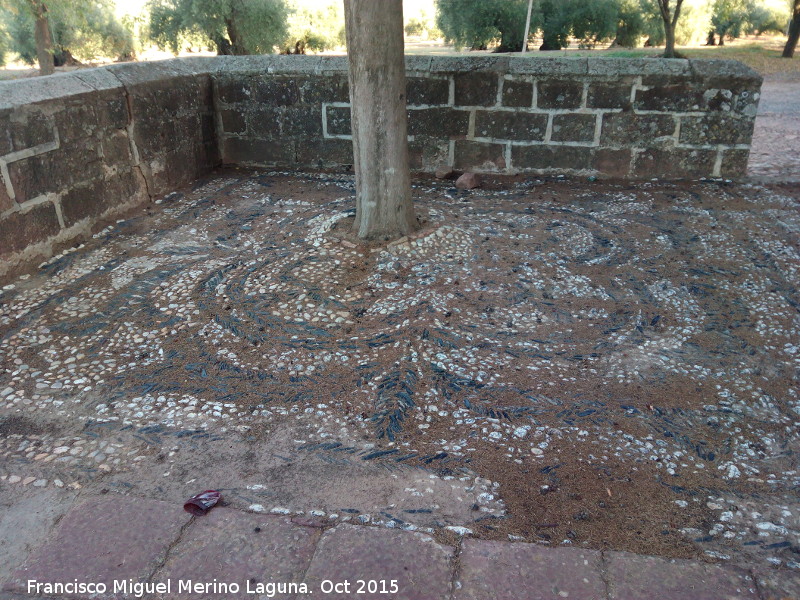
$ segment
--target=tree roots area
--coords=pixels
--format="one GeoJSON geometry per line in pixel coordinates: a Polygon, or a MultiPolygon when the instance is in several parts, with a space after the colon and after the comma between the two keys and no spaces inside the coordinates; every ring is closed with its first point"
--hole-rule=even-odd
{"type": "Polygon", "coordinates": [[[355,185],[348,174],[224,170],[104,228],[79,248],[70,249],[3,288],[0,298],[0,475],[14,497],[53,487],[144,496],[177,502],[203,489],[222,489],[225,502],[246,510],[299,514],[331,524],[342,522],[425,531],[446,539],[457,535],[696,558],[735,564],[798,568],[800,524],[797,361],[800,354],[798,230],[799,188],[712,181],[639,183],[522,177],[485,182],[482,188],[462,192],[449,181],[417,179],[413,191],[419,230],[399,240],[361,243],[351,235],[355,185]]]}

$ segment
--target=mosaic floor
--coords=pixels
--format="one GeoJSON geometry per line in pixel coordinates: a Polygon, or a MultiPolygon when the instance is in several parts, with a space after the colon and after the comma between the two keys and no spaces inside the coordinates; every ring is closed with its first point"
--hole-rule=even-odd
{"type": "Polygon", "coordinates": [[[422,227],[416,235],[382,246],[358,246],[345,233],[353,211],[353,183],[346,175],[221,172],[98,234],[3,289],[0,299],[0,479],[21,488],[94,486],[171,499],[208,487],[224,487],[229,501],[245,508],[462,534],[737,562],[758,561],[789,569],[800,568],[799,438],[800,293],[798,189],[730,185],[723,182],[615,184],[528,179],[462,193],[446,182],[422,182],[414,190],[422,227]]]}

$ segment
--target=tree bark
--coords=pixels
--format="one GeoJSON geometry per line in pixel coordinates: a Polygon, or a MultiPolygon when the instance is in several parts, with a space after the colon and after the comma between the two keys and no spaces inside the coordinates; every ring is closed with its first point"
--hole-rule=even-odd
{"type": "Polygon", "coordinates": [[[344,0],[348,56],[352,130],[356,184],[356,215],[353,230],[362,239],[392,239],[412,232],[416,225],[411,197],[407,136],[406,91],[403,32],[402,0],[344,0]]]}
{"type": "Polygon", "coordinates": [[[30,0],[31,6],[34,12],[35,20],[35,39],[38,61],[41,75],[49,75],[54,73],[54,64],[53,47],[47,15],[47,7],[43,2],[36,0],[30,0]]]}
{"type": "Polygon", "coordinates": [[[794,0],[793,17],[789,29],[787,42],[782,53],[782,57],[787,58],[792,58],[800,37],[800,0],[794,0]]]}
{"type": "Polygon", "coordinates": [[[678,57],[675,51],[675,31],[682,7],[683,0],[676,0],[674,11],[670,10],[670,0],[658,0],[658,5],[664,26],[666,43],[663,58],[674,58],[678,57]]]}

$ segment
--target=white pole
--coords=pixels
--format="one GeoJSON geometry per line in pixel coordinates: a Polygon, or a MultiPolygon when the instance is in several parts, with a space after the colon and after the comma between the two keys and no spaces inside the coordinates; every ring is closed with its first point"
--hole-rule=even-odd
{"type": "Polygon", "coordinates": [[[531,14],[532,10],[533,0],[529,0],[527,13],[527,17],[525,27],[525,31],[522,46],[521,52],[525,53],[527,49],[527,42],[529,34],[531,14]]]}

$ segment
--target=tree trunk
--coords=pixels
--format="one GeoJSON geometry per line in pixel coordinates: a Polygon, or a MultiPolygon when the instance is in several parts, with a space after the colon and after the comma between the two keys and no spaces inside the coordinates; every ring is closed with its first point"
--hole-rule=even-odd
{"type": "Polygon", "coordinates": [[[41,75],[49,75],[54,73],[54,62],[52,41],[47,14],[47,8],[45,4],[36,0],[32,0],[31,5],[33,9],[35,17],[35,39],[38,61],[41,75]]]}
{"type": "Polygon", "coordinates": [[[793,18],[790,24],[788,35],[788,39],[783,51],[782,57],[787,58],[792,58],[800,37],[800,0],[794,0],[793,18]]]}
{"type": "Polygon", "coordinates": [[[402,0],[344,0],[348,57],[351,116],[356,184],[356,216],[353,228],[359,238],[388,240],[412,232],[416,225],[411,196],[407,138],[406,87],[403,38],[402,0]]]}
{"type": "Polygon", "coordinates": [[[235,16],[230,17],[225,19],[227,33],[231,43],[232,53],[235,55],[247,55],[249,52],[245,45],[236,25],[235,16]]]}
{"type": "Polygon", "coordinates": [[[666,42],[665,51],[663,56],[666,58],[675,58],[675,33],[674,28],[671,23],[665,22],[665,38],[666,42]]]}
{"type": "Polygon", "coordinates": [[[715,46],[716,44],[716,40],[715,33],[713,30],[708,33],[706,46],[715,46]]]}

